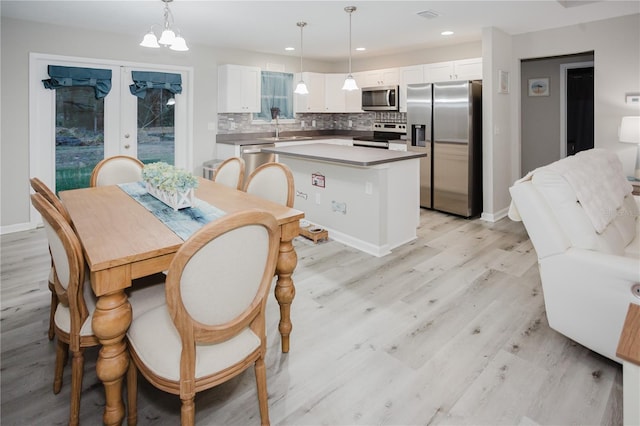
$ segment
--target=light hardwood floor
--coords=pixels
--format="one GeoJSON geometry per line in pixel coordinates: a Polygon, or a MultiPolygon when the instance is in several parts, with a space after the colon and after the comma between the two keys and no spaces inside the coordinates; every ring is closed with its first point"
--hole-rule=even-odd
{"type": "MultiPolygon", "coordinates": [[[[418,240],[378,259],[333,241],[314,244],[298,237],[295,242],[299,260],[294,276],[297,294],[292,307],[293,328],[290,353],[282,354],[277,330],[278,306],[273,296],[269,299],[267,372],[271,423],[286,425],[429,425],[433,424],[518,425],[622,425],[622,367],[573,342],[547,327],[535,253],[522,225],[505,219],[495,223],[463,219],[422,209],[418,240]]],[[[63,390],[58,396],[52,393],[55,345],[46,338],[50,294],[46,284],[49,262],[45,233],[40,229],[1,236],[1,371],[1,425],[42,425],[65,424],[68,420],[70,367],[65,370],[63,390]]],[[[236,379],[196,396],[196,420],[199,425],[259,425],[259,412],[253,372],[251,368],[236,379]]],[[[142,377],[139,381],[139,425],[174,425],[179,423],[179,398],[151,388],[142,377]]],[[[105,392],[95,374],[96,349],[87,350],[80,419],[83,425],[100,424],[105,392]]]]}

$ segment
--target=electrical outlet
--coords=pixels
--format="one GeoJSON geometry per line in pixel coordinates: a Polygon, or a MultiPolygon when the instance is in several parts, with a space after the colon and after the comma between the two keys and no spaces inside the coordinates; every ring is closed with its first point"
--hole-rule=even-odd
{"type": "Polygon", "coordinates": [[[312,120],[312,127],[316,127],[316,120],[312,120]]]}
{"type": "Polygon", "coordinates": [[[305,127],[305,121],[301,121],[301,128],[304,129],[305,127]]]}
{"type": "Polygon", "coordinates": [[[230,124],[230,130],[235,130],[236,128],[236,123],[233,121],[231,121],[230,124]]]}
{"type": "Polygon", "coordinates": [[[332,199],[331,206],[333,212],[340,213],[346,215],[347,209],[347,204],[343,202],[338,202],[332,199]]]}
{"type": "Polygon", "coordinates": [[[348,120],[348,127],[351,128],[353,124],[352,121],[353,120],[348,120]]]}
{"type": "Polygon", "coordinates": [[[308,196],[307,194],[301,191],[297,190],[296,192],[296,196],[305,199],[303,200],[307,200],[308,196]]]}
{"type": "Polygon", "coordinates": [[[316,193],[315,196],[315,203],[319,205],[320,203],[321,205],[321,197],[320,193],[316,193]]]}

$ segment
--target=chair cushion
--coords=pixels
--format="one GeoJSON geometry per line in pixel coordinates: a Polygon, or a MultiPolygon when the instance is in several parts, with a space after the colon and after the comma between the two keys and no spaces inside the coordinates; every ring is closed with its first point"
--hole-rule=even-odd
{"type": "MultiPolygon", "coordinates": [[[[171,319],[166,304],[146,312],[135,319],[132,323],[127,334],[131,348],[148,368],[157,376],[176,381],[180,380],[180,361],[182,345],[179,334],[171,319]]],[[[219,372],[235,364],[260,347],[260,338],[247,328],[236,336],[222,343],[196,346],[196,355],[195,378],[201,378],[219,372]]]]}
{"type": "MultiPolygon", "coordinates": [[[[95,310],[97,299],[92,290],[89,275],[89,273],[85,273],[85,280],[83,288],[85,303],[89,314],[82,326],[80,332],[80,336],[90,336],[94,334],[93,332],[91,323],[93,314],[95,310]]],[[[66,333],[70,333],[71,322],[70,317],[70,308],[59,303],[55,312],[54,320],[57,327],[66,333]]]]}

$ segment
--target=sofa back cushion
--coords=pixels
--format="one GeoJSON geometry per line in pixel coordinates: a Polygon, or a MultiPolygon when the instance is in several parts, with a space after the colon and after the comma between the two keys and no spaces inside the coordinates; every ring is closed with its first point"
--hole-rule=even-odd
{"type": "Polygon", "coordinates": [[[625,249],[635,237],[638,217],[638,207],[632,195],[626,195],[620,207],[607,212],[611,217],[610,222],[602,232],[598,233],[578,200],[576,192],[566,179],[560,174],[544,168],[536,171],[531,180],[533,185],[546,201],[558,222],[570,241],[572,246],[581,248],[621,255],[625,255],[625,249]]]}

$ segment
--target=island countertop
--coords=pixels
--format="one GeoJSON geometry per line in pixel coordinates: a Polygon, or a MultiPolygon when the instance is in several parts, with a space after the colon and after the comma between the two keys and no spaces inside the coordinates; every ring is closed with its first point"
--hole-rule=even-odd
{"type": "Polygon", "coordinates": [[[427,156],[427,153],[413,152],[395,151],[384,149],[347,146],[318,143],[317,144],[299,145],[289,146],[277,148],[262,148],[262,152],[267,152],[285,156],[295,157],[304,159],[343,164],[363,167],[383,164],[392,162],[408,160],[427,156]]]}

